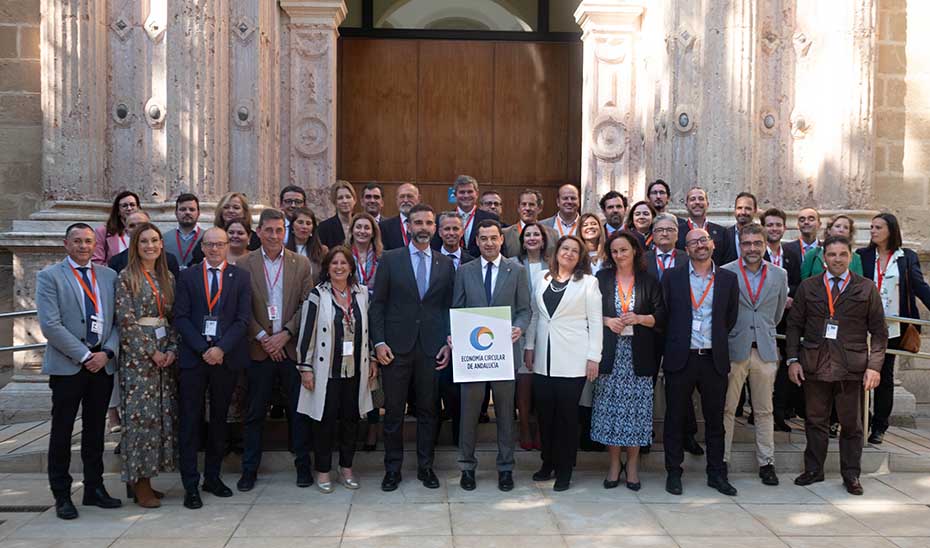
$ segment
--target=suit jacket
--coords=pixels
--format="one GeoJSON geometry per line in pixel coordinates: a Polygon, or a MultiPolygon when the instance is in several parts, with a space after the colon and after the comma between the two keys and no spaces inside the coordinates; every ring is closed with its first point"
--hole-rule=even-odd
{"type": "Polygon", "coordinates": [[[433,250],[428,289],[421,300],[408,247],[383,252],[376,274],[375,286],[369,311],[371,337],[374,344],[386,343],[394,354],[406,354],[413,351],[418,340],[427,356],[435,356],[446,342],[450,329],[448,312],[452,304],[455,270],[450,259],[433,250]]]}
{"type": "MultiPolygon", "coordinates": [[[[180,265],[182,262],[185,268],[194,263],[194,250],[200,247],[200,243],[204,230],[198,227],[196,227],[197,233],[192,243],[187,243],[181,240],[181,248],[178,247],[178,236],[179,228],[174,228],[164,233],[163,239],[165,252],[170,255],[175,257],[180,265]],[[181,255],[188,249],[188,245],[190,250],[186,257],[186,261],[182,261],[181,255]]],[[[177,280],[177,273],[175,275],[177,280]]]]}
{"type": "MultiPolygon", "coordinates": [[[[550,218],[543,219],[538,222],[543,225],[552,229],[556,234],[556,243],[561,236],[556,226],[556,220],[558,216],[558,212],[550,218]]],[[[580,236],[580,216],[574,234],[580,236]]]]}
{"type": "MultiPolygon", "coordinates": [[[[460,248],[460,252],[458,268],[456,268],[456,271],[463,265],[476,259],[466,251],[460,248]]],[[[442,248],[438,251],[444,256],[447,256],[444,248],[442,248]]],[[[454,260],[453,265],[455,268],[454,260]]],[[[449,261],[452,261],[451,257],[449,261]]]]}
{"type": "MultiPolygon", "coordinates": [[[[645,257],[647,272],[653,276],[658,281],[660,281],[659,270],[657,259],[657,248],[646,252],[645,257]]],[[[679,249],[673,250],[674,256],[674,263],[670,265],[668,269],[664,271],[663,275],[673,268],[687,264],[689,260],[687,253],[679,249]]]]}
{"type": "MultiPolygon", "coordinates": [[[[129,251],[128,249],[112,257],[109,261],[107,266],[118,274],[128,266],[128,255],[129,251]]],[[[180,268],[177,258],[173,254],[165,252],[168,268],[170,272],[174,275],[174,279],[177,280],[179,276],[180,268]]]]}
{"type": "Polygon", "coordinates": [[[776,328],[783,316],[788,293],[787,274],[785,270],[770,263],[764,263],[766,270],[764,282],[755,303],[750,299],[748,289],[739,267],[740,261],[736,260],[721,267],[736,274],[739,287],[739,312],[737,322],[729,334],[729,348],[730,358],[734,363],[749,360],[753,341],[756,342],[759,355],[764,362],[778,362],[778,356],[775,337],[776,328]]]}
{"type": "MultiPolygon", "coordinates": [[[[521,231],[519,222],[508,227],[503,230],[504,242],[502,249],[502,254],[511,258],[519,257],[521,252],[520,239],[521,231]]],[[[550,256],[555,251],[555,247],[559,237],[557,232],[550,227],[543,225],[543,229],[546,233],[547,239],[547,245],[545,255],[550,256]]]]}
{"type": "Polygon", "coordinates": [[[381,221],[379,224],[384,251],[405,247],[407,244],[404,240],[404,233],[406,230],[401,221],[401,217],[399,215],[381,221]]]}
{"type": "Polygon", "coordinates": [[[737,225],[733,225],[726,228],[723,235],[724,247],[724,251],[721,256],[721,263],[715,263],[718,264],[727,264],[739,258],[739,251],[737,243],[736,245],[737,229],[737,225]]]}
{"type": "Polygon", "coordinates": [[[847,286],[836,299],[834,320],[839,323],[836,340],[825,339],[825,328],[829,313],[826,288],[823,275],[813,276],[802,281],[800,285],[789,313],[786,337],[786,355],[788,360],[796,359],[800,361],[806,378],[823,381],[858,380],[862,378],[866,368],[881,372],[887,345],[887,332],[881,300],[877,289],[871,280],[850,272],[850,279],[847,286]]]}
{"type": "MultiPolygon", "coordinates": [[[[635,278],[634,285],[635,300],[632,312],[642,315],[653,315],[655,319],[655,326],[650,328],[640,325],[633,325],[634,336],[632,338],[633,367],[636,376],[653,376],[658,372],[659,356],[656,341],[659,333],[665,327],[666,313],[661,286],[655,277],[647,273],[638,273],[635,278]]],[[[616,269],[600,270],[596,276],[602,296],[602,309],[604,318],[618,317],[616,304],[617,290],[616,269]]],[[[603,347],[599,373],[602,375],[611,373],[614,365],[618,335],[604,325],[603,330],[603,347]]]]}
{"type": "MultiPolygon", "coordinates": [[[[481,260],[474,260],[459,267],[455,277],[452,308],[468,308],[498,306],[509,306],[511,310],[511,322],[513,327],[519,327],[523,333],[527,331],[531,317],[529,297],[529,287],[526,270],[516,259],[502,257],[492,293],[491,303],[487,299],[484,283],[484,274],[481,260]]],[[[515,371],[522,365],[523,356],[524,338],[520,337],[513,345],[515,371]]]]}
{"type": "MultiPolygon", "coordinates": [[[[283,293],[282,328],[286,328],[292,335],[284,349],[288,359],[294,360],[297,356],[296,345],[299,329],[301,302],[306,298],[313,286],[308,258],[283,248],[284,258],[284,271],[282,275],[283,293]]],[[[239,265],[249,274],[251,285],[251,295],[252,317],[249,325],[248,336],[250,343],[250,358],[255,361],[262,361],[270,358],[256,337],[262,331],[269,335],[273,335],[272,323],[268,318],[268,289],[265,276],[262,248],[251,252],[239,265]]]]}
{"type": "MultiPolygon", "coordinates": [[[[690,267],[686,264],[666,272],[662,281],[663,292],[668,313],[667,318],[663,368],[669,372],[679,371],[686,366],[690,349],[692,329],[691,324],[693,313],[690,292],[690,267]]],[[[736,324],[739,310],[739,289],[737,276],[730,271],[717,267],[714,282],[712,309],[712,336],[713,360],[715,368],[721,375],[728,375],[730,367],[729,346],[729,333],[736,324]]]]}
{"type": "MultiPolygon", "coordinates": [[[[40,329],[47,342],[43,358],[42,373],[48,375],[75,375],[82,369],[81,362],[89,350],[85,340],[87,328],[82,310],[83,290],[72,272],[67,259],[42,270],[37,274],[36,304],[40,329]]],[[[117,279],[116,273],[104,266],[94,265],[96,275],[99,297],[100,314],[104,320],[103,331],[99,338],[101,348],[109,349],[117,356],[119,351],[119,333],[115,318],[115,287],[117,279]]],[[[106,374],[114,374],[117,357],[113,358],[105,366],[106,374]]]]}
{"type": "Polygon", "coordinates": [[[330,249],[345,242],[345,234],[342,227],[342,224],[337,214],[321,222],[317,228],[317,233],[321,243],[330,249]]]}
{"type": "MultiPolygon", "coordinates": [[[[725,264],[723,257],[726,251],[725,228],[718,224],[708,221],[706,223],[706,229],[710,235],[715,244],[714,259],[715,264],[725,264]]],[[[679,217],[678,222],[678,240],[675,247],[686,251],[686,238],[689,230],[688,223],[688,218],[679,217]]]]}
{"type": "Polygon", "coordinates": [[[218,337],[209,343],[203,335],[203,318],[210,315],[205,289],[203,265],[186,269],[179,276],[176,287],[174,322],[181,339],[179,358],[179,368],[193,368],[201,363],[203,353],[213,346],[219,347],[224,352],[224,363],[232,369],[241,369],[249,363],[248,329],[252,319],[252,295],[251,278],[249,272],[228,263],[222,275],[222,291],[212,313],[218,320],[218,337]]]}
{"type": "MultiPolygon", "coordinates": [[[[106,266],[109,260],[120,253],[121,240],[119,235],[112,234],[108,235],[106,231],[106,225],[102,225],[94,229],[96,239],[95,248],[92,257],[92,262],[106,266]]],[[[123,236],[128,245],[130,238],[128,234],[123,236]]]]}
{"type": "MultiPolygon", "coordinates": [[[[783,249],[790,251],[794,255],[796,255],[799,259],[801,264],[803,264],[806,254],[802,252],[802,248],[801,243],[798,239],[794,239],[789,241],[782,244],[783,249]]],[[[818,238],[818,248],[822,243],[818,238]]],[[[800,284],[800,281],[797,283],[800,284]]]]}
{"type": "MultiPolygon", "coordinates": [[[[782,262],[781,267],[786,271],[788,287],[788,296],[793,298],[801,279],[801,263],[802,265],[798,241],[782,243],[782,262]],[[796,245],[791,246],[792,242],[796,245]]],[[[772,261],[767,247],[763,259],[768,262],[772,261]]]]}
{"type": "MultiPolygon", "coordinates": [[[[904,255],[897,259],[898,270],[901,276],[901,281],[898,286],[899,292],[899,315],[905,317],[919,319],[920,315],[917,306],[917,298],[927,307],[930,308],[930,287],[923,276],[917,254],[913,250],[902,248],[904,255]],[[904,276],[907,276],[906,284],[904,276]]],[[[876,249],[867,247],[857,250],[862,262],[863,278],[874,279],[876,249]]],[[[919,330],[920,326],[915,326],[919,330]]]]}
{"type": "Polygon", "coordinates": [[[556,377],[584,377],[588,360],[600,363],[602,355],[603,331],[601,294],[595,276],[586,275],[580,280],[570,279],[559,305],[551,316],[544,303],[543,296],[549,284],[548,272],[540,272],[533,283],[533,292],[531,296],[532,316],[526,339],[526,349],[535,350],[533,373],[556,377]],[[547,360],[547,348],[551,354],[551,360],[547,360]]]}
{"type": "MultiPolygon", "coordinates": [[[[476,207],[475,215],[471,222],[470,227],[471,232],[467,241],[463,247],[471,256],[476,257],[480,256],[480,251],[477,244],[477,226],[482,220],[491,219],[500,221],[498,216],[476,207]]],[[[442,248],[442,242],[437,232],[433,237],[431,241],[431,246],[434,250],[442,248]]]]}

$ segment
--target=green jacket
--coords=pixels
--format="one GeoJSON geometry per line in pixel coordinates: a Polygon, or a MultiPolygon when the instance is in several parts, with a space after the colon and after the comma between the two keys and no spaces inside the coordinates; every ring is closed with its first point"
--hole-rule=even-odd
{"type": "MultiPolygon", "coordinates": [[[[823,247],[816,247],[805,254],[801,269],[801,278],[802,280],[812,276],[820,275],[825,271],[825,267],[822,256],[823,254],[823,247]]],[[[862,266],[860,257],[858,253],[852,253],[849,269],[852,272],[861,276],[862,274],[862,266]]]]}

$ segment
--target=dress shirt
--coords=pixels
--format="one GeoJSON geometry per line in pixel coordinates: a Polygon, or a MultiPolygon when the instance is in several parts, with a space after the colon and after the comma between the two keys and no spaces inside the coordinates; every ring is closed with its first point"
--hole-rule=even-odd
{"type": "MultiPolygon", "coordinates": [[[[712,348],[712,306],[715,288],[711,287],[706,297],[697,310],[692,309],[692,320],[702,322],[699,332],[692,329],[690,347],[692,349],[705,349],[712,348]]],[[[699,301],[716,271],[717,266],[713,265],[710,274],[705,278],[700,277],[693,268],[693,263],[689,262],[689,275],[690,289],[694,297],[695,302],[699,301]]]]}
{"type": "Polygon", "coordinates": [[[621,223],[620,227],[615,228],[611,225],[609,223],[605,223],[604,227],[607,235],[608,236],[612,235],[615,232],[623,229],[623,225],[621,223]]]}
{"type": "MultiPolygon", "coordinates": [[[[421,251],[415,246],[412,240],[408,245],[408,249],[410,253],[410,259],[415,279],[420,258],[418,254],[421,251]]],[[[431,246],[427,246],[423,252],[426,256],[425,259],[427,286],[428,291],[432,264],[432,250],[431,246]]]]}
{"type": "MultiPolygon", "coordinates": [[[[208,294],[211,294],[213,289],[213,277],[210,271],[211,269],[216,268],[217,270],[217,279],[220,279],[227,265],[225,259],[219,266],[215,267],[211,266],[205,259],[204,263],[207,269],[207,283],[208,285],[207,290],[208,294]]],[[[283,283],[280,280],[279,284],[283,283]]],[[[282,274],[282,280],[283,278],[283,272],[282,274]]]]}
{"type": "MultiPolygon", "coordinates": [[[[839,288],[841,294],[845,290],[850,272],[847,268],[840,276],[839,288]]],[[[831,293],[833,289],[833,280],[834,276],[829,271],[825,271],[823,275],[825,283],[829,284],[830,289],[831,293]]],[[[833,297],[835,300],[836,296],[833,297]]]]}
{"type": "MultiPolygon", "coordinates": [[[[94,283],[94,276],[92,273],[92,267],[93,263],[89,261],[86,265],[80,265],[68,256],[67,259],[71,266],[78,271],[79,277],[81,273],[79,268],[87,268],[87,276],[94,285],[93,289],[95,298],[99,306],[100,300],[99,284],[94,283]]],[[[84,293],[82,289],[78,283],[77,292],[77,296],[81,306],[82,315],[86,316],[84,293]]]]}
{"type": "Polygon", "coordinates": [[[291,222],[285,216],[285,223],[284,244],[286,245],[289,239],[291,222]]]}
{"type": "MultiPolygon", "coordinates": [[[[498,254],[498,256],[489,264],[493,264],[491,276],[491,292],[493,296],[499,271],[499,266],[501,261],[502,255],[498,254]]],[[[482,282],[486,275],[487,270],[487,266],[489,263],[482,255],[481,259],[482,275],[482,282]]]]}
{"type": "Polygon", "coordinates": [[[802,247],[803,255],[815,248],[819,247],[819,240],[815,239],[813,243],[808,244],[802,239],[798,239],[802,247]]]}
{"type": "Polygon", "coordinates": [[[664,268],[659,270],[663,272],[670,268],[674,268],[675,264],[675,249],[673,248],[667,251],[663,251],[656,246],[655,255],[658,261],[661,261],[664,268]]]}
{"type": "MultiPolygon", "coordinates": [[[[757,295],[757,300],[760,293],[761,295],[761,289],[762,273],[766,267],[764,263],[760,265],[756,272],[751,271],[745,261],[741,259],[744,271],[749,282],[749,286],[747,289],[747,294],[757,295]]],[[[756,342],[756,336],[759,334],[753,329],[753,341],[756,342]]],[[[710,294],[707,298],[710,299],[710,294]]]]}
{"type": "Polygon", "coordinates": [[[556,222],[554,227],[559,233],[560,238],[565,235],[572,234],[576,231],[577,226],[580,219],[580,215],[577,215],[573,222],[567,224],[563,222],[561,215],[557,213],[556,216],[556,222]]]}
{"type": "Polygon", "coordinates": [[[467,212],[458,207],[456,209],[459,216],[461,217],[463,225],[463,236],[462,238],[464,242],[468,242],[471,234],[474,228],[475,222],[473,215],[476,216],[477,205],[467,212]],[[468,221],[471,217],[471,222],[468,221]]]}
{"type": "MultiPolygon", "coordinates": [[[[277,334],[282,330],[283,322],[282,316],[283,312],[283,296],[284,274],[283,270],[284,266],[284,249],[281,250],[277,258],[273,260],[266,254],[264,247],[261,250],[265,272],[264,276],[268,293],[268,297],[267,306],[277,306],[278,310],[277,319],[272,321],[273,334],[277,334]],[[273,289],[271,286],[275,280],[280,268],[281,272],[277,282],[273,289]]],[[[255,338],[260,341],[268,335],[263,329],[255,338]]]]}
{"type": "Polygon", "coordinates": [[[778,253],[775,253],[771,248],[767,247],[767,251],[769,255],[771,263],[777,266],[784,268],[783,261],[783,257],[784,253],[780,243],[779,244],[778,249],[778,253]]]}
{"type": "Polygon", "coordinates": [[[443,255],[448,256],[452,261],[456,271],[461,265],[461,258],[462,248],[458,247],[455,251],[448,251],[444,246],[441,251],[443,255]]]}

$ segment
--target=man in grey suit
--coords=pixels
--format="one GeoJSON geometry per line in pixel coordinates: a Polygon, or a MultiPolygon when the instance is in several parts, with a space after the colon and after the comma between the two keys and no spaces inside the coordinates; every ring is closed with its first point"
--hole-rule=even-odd
{"type": "MultiPolygon", "coordinates": [[[[507,306],[511,307],[512,337],[515,362],[522,358],[523,352],[522,336],[528,326],[530,318],[529,287],[525,268],[515,259],[504,258],[501,254],[503,236],[500,224],[497,220],[483,220],[477,226],[477,242],[482,258],[462,265],[456,273],[453,295],[453,308],[507,306]]],[[[515,380],[491,382],[496,417],[498,453],[497,460],[499,490],[509,491],[513,488],[514,443],[513,424],[515,380]]],[[[483,382],[461,384],[461,427],[459,449],[459,463],[462,469],[461,488],[472,491],[476,486],[475,472],[477,465],[475,454],[476,432],[485,391],[483,382]]],[[[515,372],[521,364],[515,363],[515,372]]]]}
{"type": "MultiPolygon", "coordinates": [[[[525,226],[530,223],[537,223],[544,206],[544,198],[540,191],[533,189],[524,189],[519,196],[518,210],[519,222],[503,229],[503,242],[502,253],[507,257],[518,258],[522,252],[520,238],[525,226]]],[[[554,252],[556,243],[558,239],[558,233],[552,228],[541,224],[542,229],[547,233],[545,256],[549,256],[554,252]]]]}
{"type": "Polygon", "coordinates": [[[50,487],[55,499],[56,515],[62,519],[76,519],[78,513],[70,498],[72,478],[69,473],[71,456],[71,438],[78,409],[82,409],[81,453],[84,485],[83,505],[113,508],[121,506],[121,501],[108,495],[102,481],[105,419],[113,383],[116,353],[119,347],[118,331],[115,322],[115,294],[116,272],[106,267],[91,263],[96,238],[93,229],[85,223],[75,223],[66,230],[64,244],[68,257],[63,261],[42,270],[37,275],[36,298],[40,328],[47,341],[41,372],[49,376],[49,385],[52,392],[52,417],[48,456],[48,472],[50,487]]]}
{"type": "Polygon", "coordinates": [[[736,325],[729,333],[729,349],[731,364],[724,412],[725,446],[724,460],[728,462],[732,445],[734,418],[744,383],[749,380],[755,419],[755,434],[760,477],[764,485],[779,485],[774,465],[774,434],[773,393],[778,367],[778,353],[775,340],[776,328],[784,313],[788,290],[787,271],[763,260],[766,244],[764,228],[756,224],[748,224],[741,228],[739,234],[740,258],[723,266],[737,275],[739,288],[739,311],[736,325]]]}

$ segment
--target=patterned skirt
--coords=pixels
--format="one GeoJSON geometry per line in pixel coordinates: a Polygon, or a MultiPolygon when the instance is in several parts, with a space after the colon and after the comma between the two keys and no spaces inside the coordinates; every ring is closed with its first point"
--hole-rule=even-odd
{"type": "Polygon", "coordinates": [[[633,447],[645,446],[651,442],[653,423],[653,381],[651,376],[637,376],[633,370],[632,347],[631,337],[618,337],[614,366],[611,373],[599,376],[595,382],[592,413],[591,440],[610,446],[633,447]]]}

